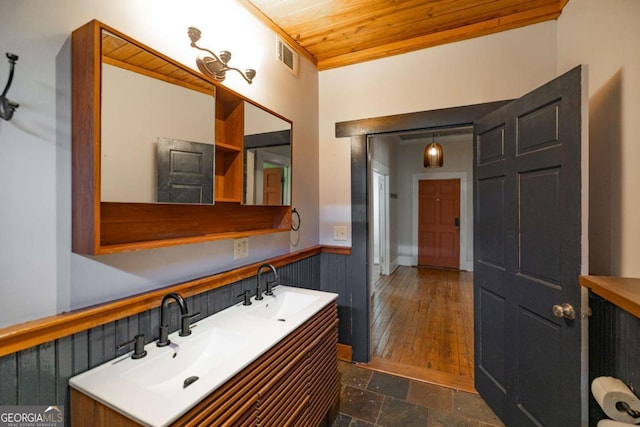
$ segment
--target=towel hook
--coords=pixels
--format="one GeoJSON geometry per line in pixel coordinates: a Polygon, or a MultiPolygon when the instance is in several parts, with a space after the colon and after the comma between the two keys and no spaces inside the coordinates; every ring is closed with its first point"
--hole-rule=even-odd
{"type": "Polygon", "coordinates": [[[293,208],[292,213],[292,217],[291,230],[296,231],[297,231],[300,229],[301,223],[300,215],[296,208],[293,208]],[[296,215],[297,217],[297,226],[296,224],[293,220],[293,215],[296,215]]]}
{"type": "Polygon", "coordinates": [[[5,120],[9,121],[12,117],[14,112],[19,106],[19,104],[11,101],[6,97],[6,95],[12,83],[14,72],[15,64],[19,57],[17,55],[7,52],[6,55],[9,61],[10,66],[9,77],[6,85],[0,97],[0,117],[5,120]]]}

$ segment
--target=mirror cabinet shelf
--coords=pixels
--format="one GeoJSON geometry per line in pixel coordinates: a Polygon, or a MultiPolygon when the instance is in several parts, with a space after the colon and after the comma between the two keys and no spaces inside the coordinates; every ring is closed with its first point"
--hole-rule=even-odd
{"type": "Polygon", "coordinates": [[[216,97],[215,126],[216,157],[215,164],[215,199],[219,201],[238,202],[242,201],[243,160],[242,151],[244,132],[244,102],[237,97],[227,97],[221,95],[216,97]]]}
{"type": "Polygon", "coordinates": [[[265,126],[254,123],[255,110],[264,115],[259,121],[276,122],[290,134],[291,122],[232,91],[217,82],[98,21],[94,20],[74,31],[72,35],[72,246],[75,253],[96,255],[289,231],[291,222],[290,189],[290,139],[286,144],[284,156],[259,152],[259,156],[245,146],[247,132],[262,133],[265,126]],[[245,162],[256,163],[256,158],[265,159],[258,170],[282,166],[284,179],[276,202],[261,202],[268,199],[253,181],[255,173],[245,162]]]}

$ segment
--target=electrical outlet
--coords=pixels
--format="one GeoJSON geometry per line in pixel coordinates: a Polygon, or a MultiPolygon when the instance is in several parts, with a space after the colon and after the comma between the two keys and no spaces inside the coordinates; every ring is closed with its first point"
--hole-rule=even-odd
{"type": "Polygon", "coordinates": [[[346,231],[347,227],[345,226],[334,226],[333,229],[333,240],[340,241],[345,241],[347,240],[346,231]]]}
{"type": "Polygon", "coordinates": [[[239,239],[234,239],[234,260],[248,257],[249,249],[249,243],[248,238],[241,238],[239,239]]]}

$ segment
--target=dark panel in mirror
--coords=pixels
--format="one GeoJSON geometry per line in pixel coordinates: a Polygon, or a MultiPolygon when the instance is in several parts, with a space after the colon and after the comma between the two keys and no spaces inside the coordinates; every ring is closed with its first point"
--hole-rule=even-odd
{"type": "Polygon", "coordinates": [[[157,201],[169,203],[213,204],[214,158],[214,145],[167,138],[158,138],[157,145],[157,201]]]}

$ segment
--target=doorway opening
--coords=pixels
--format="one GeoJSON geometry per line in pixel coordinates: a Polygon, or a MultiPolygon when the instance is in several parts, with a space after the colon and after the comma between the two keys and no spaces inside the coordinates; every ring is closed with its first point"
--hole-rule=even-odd
{"type": "MultiPolygon", "coordinates": [[[[475,121],[509,103],[511,101],[498,101],[485,103],[367,119],[363,119],[336,123],[335,135],[339,138],[349,138],[351,149],[351,202],[352,244],[351,253],[348,259],[349,266],[345,275],[345,296],[348,300],[345,310],[349,320],[349,329],[341,331],[341,339],[351,345],[353,361],[365,363],[370,360],[370,294],[368,277],[369,221],[370,209],[368,200],[370,157],[368,140],[370,136],[401,132],[406,133],[414,130],[472,127],[475,121]]],[[[390,188],[390,212],[400,204],[401,193],[390,188]]],[[[399,259],[407,256],[404,246],[393,242],[394,237],[390,237],[390,250],[402,248],[403,254],[392,254],[390,260],[399,259]]],[[[390,222],[391,230],[394,223],[390,222]]]]}
{"type": "Polygon", "coordinates": [[[471,126],[434,128],[368,136],[369,166],[368,170],[369,234],[370,338],[370,368],[380,370],[446,386],[473,392],[473,238],[472,188],[468,182],[473,166],[473,135],[471,126]],[[422,163],[422,152],[435,136],[443,147],[445,154],[444,167],[435,169],[425,169],[422,163]],[[437,252],[448,255],[443,266],[421,256],[421,235],[441,244],[437,252]],[[423,217],[438,217],[439,229],[424,229],[425,221],[420,221],[422,204],[423,217]],[[420,186],[436,193],[420,198],[420,186]],[[449,269],[429,268],[438,265],[449,269]]]}

